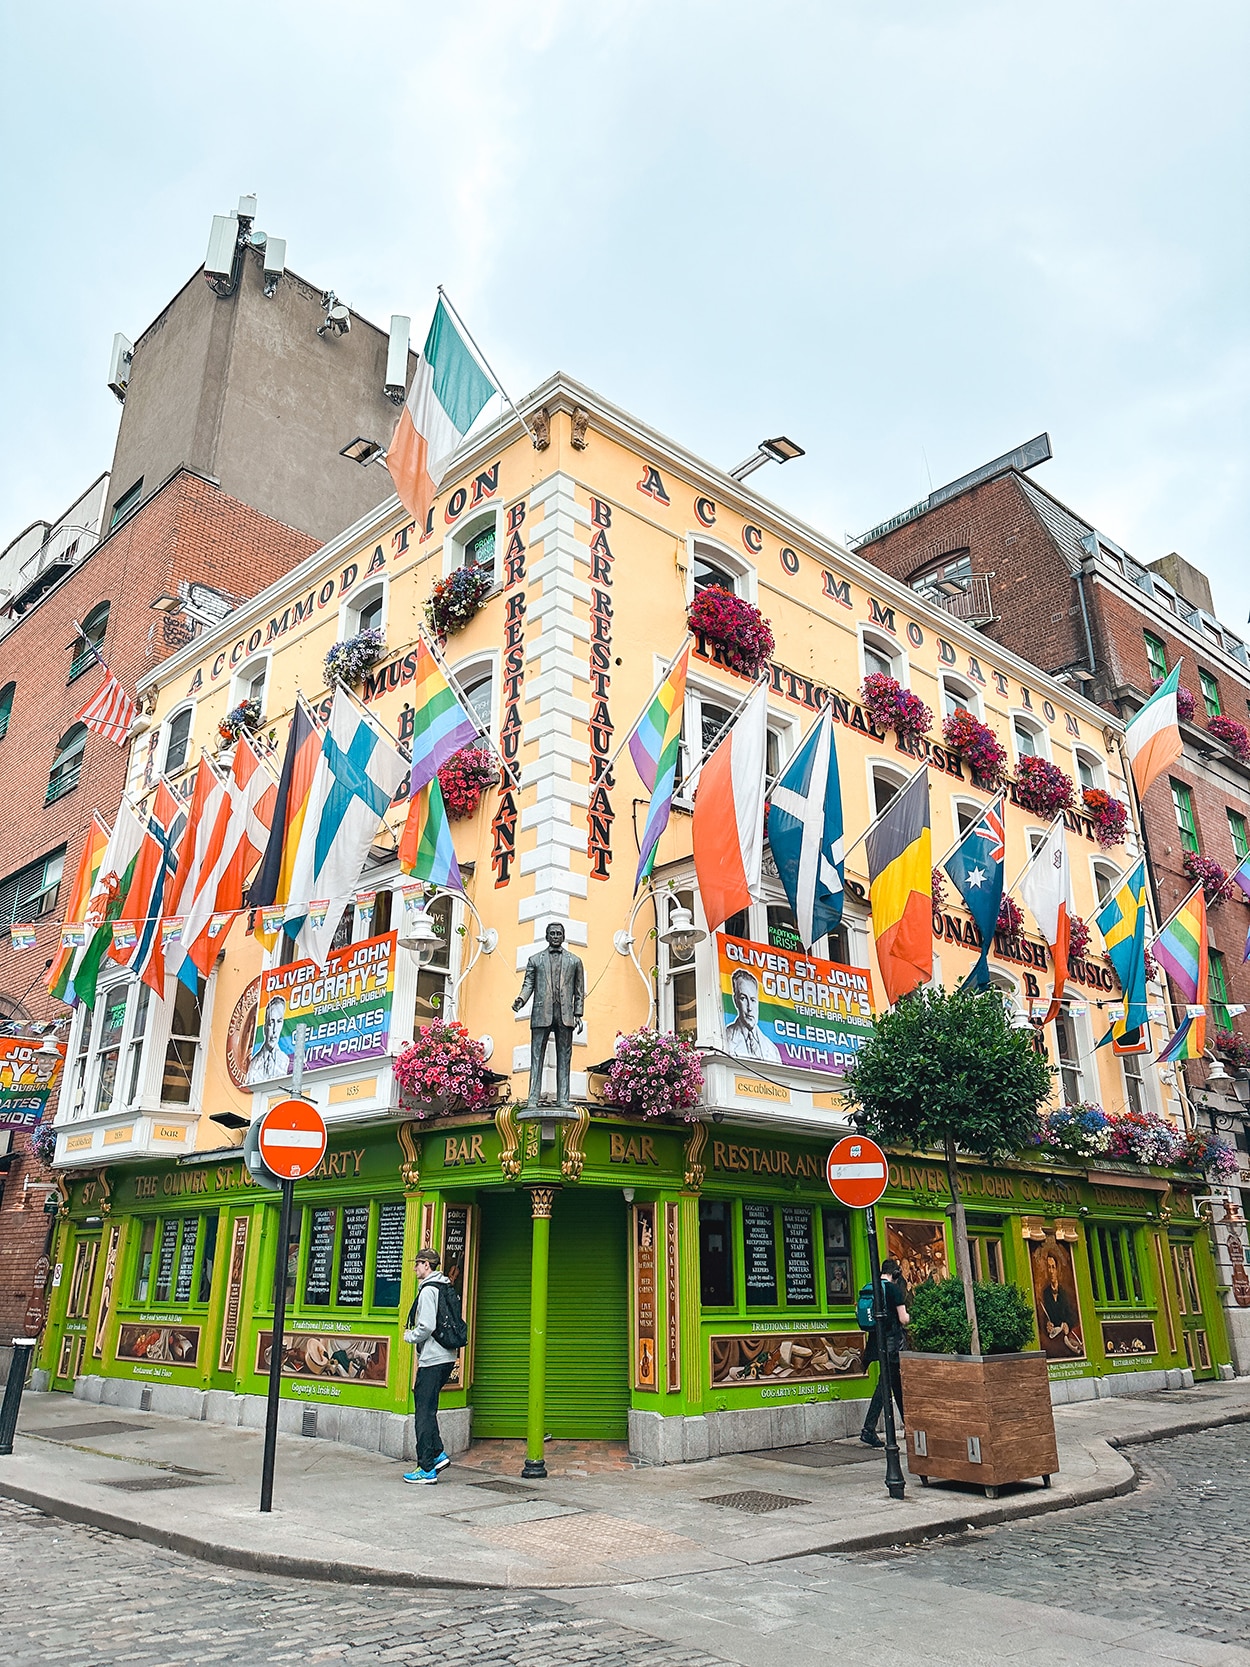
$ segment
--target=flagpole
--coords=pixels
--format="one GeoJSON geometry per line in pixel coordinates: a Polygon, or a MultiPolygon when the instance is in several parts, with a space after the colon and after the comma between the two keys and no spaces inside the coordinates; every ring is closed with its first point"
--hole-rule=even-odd
{"type": "Polygon", "coordinates": [[[1173,911],[1156,929],[1153,935],[1152,942],[1156,942],[1167,928],[1187,906],[1196,894],[1203,889],[1201,882],[1195,885],[1191,891],[1173,911]]]}
{"type": "Polygon", "coordinates": [[[660,676],[632,724],[629,727],[622,742],[608,760],[606,769],[610,770],[625,750],[642,720],[670,675],[677,661],[685,649],[693,640],[693,633],[687,632],[686,636],[660,676]]]}
{"type": "Polygon", "coordinates": [[[474,725],[478,738],[487,742],[498,761],[505,775],[519,791],[521,786],[518,772],[505,758],[490,732],[489,727],[482,725],[476,712],[468,705],[463,689],[438,647],[422,625],[418,625],[418,641],[424,643],[455,696],[462,710],[474,725]]]}
{"type": "Polygon", "coordinates": [[[882,811],[877,814],[862,832],[843,852],[843,862],[864,841],[877,825],[888,813],[896,801],[929,766],[926,759],[906,780],[882,811]]]}
{"type": "Polygon", "coordinates": [[[533,431],[504,387],[501,380],[495,372],[441,283],[438,287],[438,293],[471,345],[494,384],[526,432],[534,440],[533,431]]]}
{"type": "Polygon", "coordinates": [[[688,794],[694,787],[702,768],[727,734],[731,731],[734,724],[751,700],[768,687],[767,679],[761,679],[748,692],[731,712],[713,738],[710,744],[703,750],[694,766],[683,779],[682,786],[683,793],[688,794]]]}

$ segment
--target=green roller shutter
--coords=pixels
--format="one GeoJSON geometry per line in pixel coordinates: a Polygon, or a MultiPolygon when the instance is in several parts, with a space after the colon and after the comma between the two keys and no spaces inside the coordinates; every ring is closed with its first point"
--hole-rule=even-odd
{"type": "MultiPolygon", "coordinates": [[[[552,1218],[546,1428],[559,1438],[624,1439],[629,1400],[626,1217],[621,1194],[569,1189],[557,1192],[552,1218]]],[[[473,1434],[480,1437],[517,1437],[525,1435],[528,1383],[531,1213],[528,1191],[482,1195],[473,1389],[473,1434]]]]}

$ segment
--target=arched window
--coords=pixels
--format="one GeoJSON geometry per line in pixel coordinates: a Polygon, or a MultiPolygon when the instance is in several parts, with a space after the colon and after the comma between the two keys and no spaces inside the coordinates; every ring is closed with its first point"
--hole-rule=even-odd
{"type": "Polygon", "coordinates": [[[1093,753],[1079,747],[1073,749],[1079,786],[1081,791],[1104,788],[1106,784],[1105,779],[1105,771],[1102,761],[1093,753]]]}
{"type": "Polygon", "coordinates": [[[864,629],[861,635],[862,675],[867,676],[873,674],[882,674],[902,682],[906,681],[906,670],[903,656],[897,644],[880,633],[864,629]]]}
{"type": "Polygon", "coordinates": [[[750,562],[716,542],[691,536],[688,542],[689,562],[689,578],[691,597],[703,589],[715,586],[752,603],[756,601],[757,582],[755,569],[750,562]]]}
{"type": "Polygon", "coordinates": [[[880,815],[904,785],[907,779],[905,775],[887,766],[873,765],[872,770],[873,804],[873,816],[880,815]]]}
{"type": "Polygon", "coordinates": [[[727,568],[696,549],[693,572],[695,593],[709,587],[718,587],[735,594],[737,590],[737,578],[727,568]]]}
{"type": "Polygon", "coordinates": [[[472,710],[485,728],[489,729],[492,717],[493,676],[488,672],[478,674],[462,685],[466,705],[472,710]]]}
{"type": "Polygon", "coordinates": [[[362,588],[359,594],[351,596],[344,609],[342,632],[344,639],[353,637],[367,630],[384,630],[386,602],[386,584],[384,580],[377,580],[362,588]]]}
{"type": "Polygon", "coordinates": [[[172,776],[183,770],[187,762],[194,711],[193,707],[188,706],[177,712],[168,720],[163,767],[164,773],[172,776]]]}
{"type": "Polygon", "coordinates": [[[82,636],[75,642],[75,653],[69,671],[67,683],[71,683],[98,663],[109,619],[110,603],[104,600],[91,610],[82,622],[82,636]]]}
{"type": "Polygon", "coordinates": [[[488,572],[494,581],[497,577],[498,527],[498,509],[493,507],[468,518],[450,534],[445,543],[444,570],[448,573],[458,567],[467,567],[488,572]]]}
{"type": "Polygon", "coordinates": [[[233,682],[231,696],[231,707],[255,701],[263,714],[270,661],[268,655],[244,665],[236,675],[233,682]]]}
{"type": "Polygon", "coordinates": [[[50,775],[44,805],[49,805],[64,796],[78,785],[88,733],[85,724],[77,723],[66,732],[58,743],[50,775]]]}
{"type": "Polygon", "coordinates": [[[1047,734],[1043,726],[1032,719],[1016,713],[1012,719],[1012,737],[1017,760],[1025,756],[1036,756],[1045,758],[1049,757],[1049,743],[1047,734]]]}
{"type": "Polygon", "coordinates": [[[1104,904],[1116,889],[1120,879],[1120,871],[1112,864],[1095,860],[1092,866],[1096,895],[1100,906],[1104,904]]]}
{"type": "Polygon", "coordinates": [[[961,707],[972,716],[979,719],[982,717],[981,700],[978,691],[962,679],[949,675],[943,675],[940,680],[942,693],[942,717],[952,716],[961,707]]]}
{"type": "Polygon", "coordinates": [[[4,739],[9,727],[15,693],[15,683],[11,681],[0,689],[0,740],[4,739]]]}

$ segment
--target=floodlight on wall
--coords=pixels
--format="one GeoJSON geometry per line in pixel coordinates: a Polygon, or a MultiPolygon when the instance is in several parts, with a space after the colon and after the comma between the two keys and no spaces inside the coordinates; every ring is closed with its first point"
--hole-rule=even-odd
{"type": "Polygon", "coordinates": [[[182,600],[179,596],[166,593],[162,593],[150,603],[150,608],[155,611],[171,614],[180,610],[182,606],[182,600]]]}
{"type": "Polygon", "coordinates": [[[760,442],[755,452],[729,472],[732,478],[740,481],[768,462],[783,464],[805,454],[804,449],[785,436],[778,436],[760,442]]]}
{"type": "Polygon", "coordinates": [[[358,436],[341,449],[339,455],[362,466],[367,466],[376,461],[384,460],[384,446],[378,441],[358,436]]]}

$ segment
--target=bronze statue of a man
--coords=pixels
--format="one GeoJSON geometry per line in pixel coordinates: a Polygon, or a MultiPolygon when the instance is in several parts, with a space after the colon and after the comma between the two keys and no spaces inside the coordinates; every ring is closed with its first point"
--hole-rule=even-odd
{"type": "Polygon", "coordinates": [[[518,1012],[531,996],[531,1062],[527,1110],[538,1110],[548,1039],[554,1034],[556,1053],[556,1110],[572,1110],[569,1099],[573,1033],[582,1024],[585,995],[585,975],[581,959],[564,948],[565,928],[557,921],[546,928],[547,949],[528,958],[521,992],[512,1006],[518,1012]]]}

